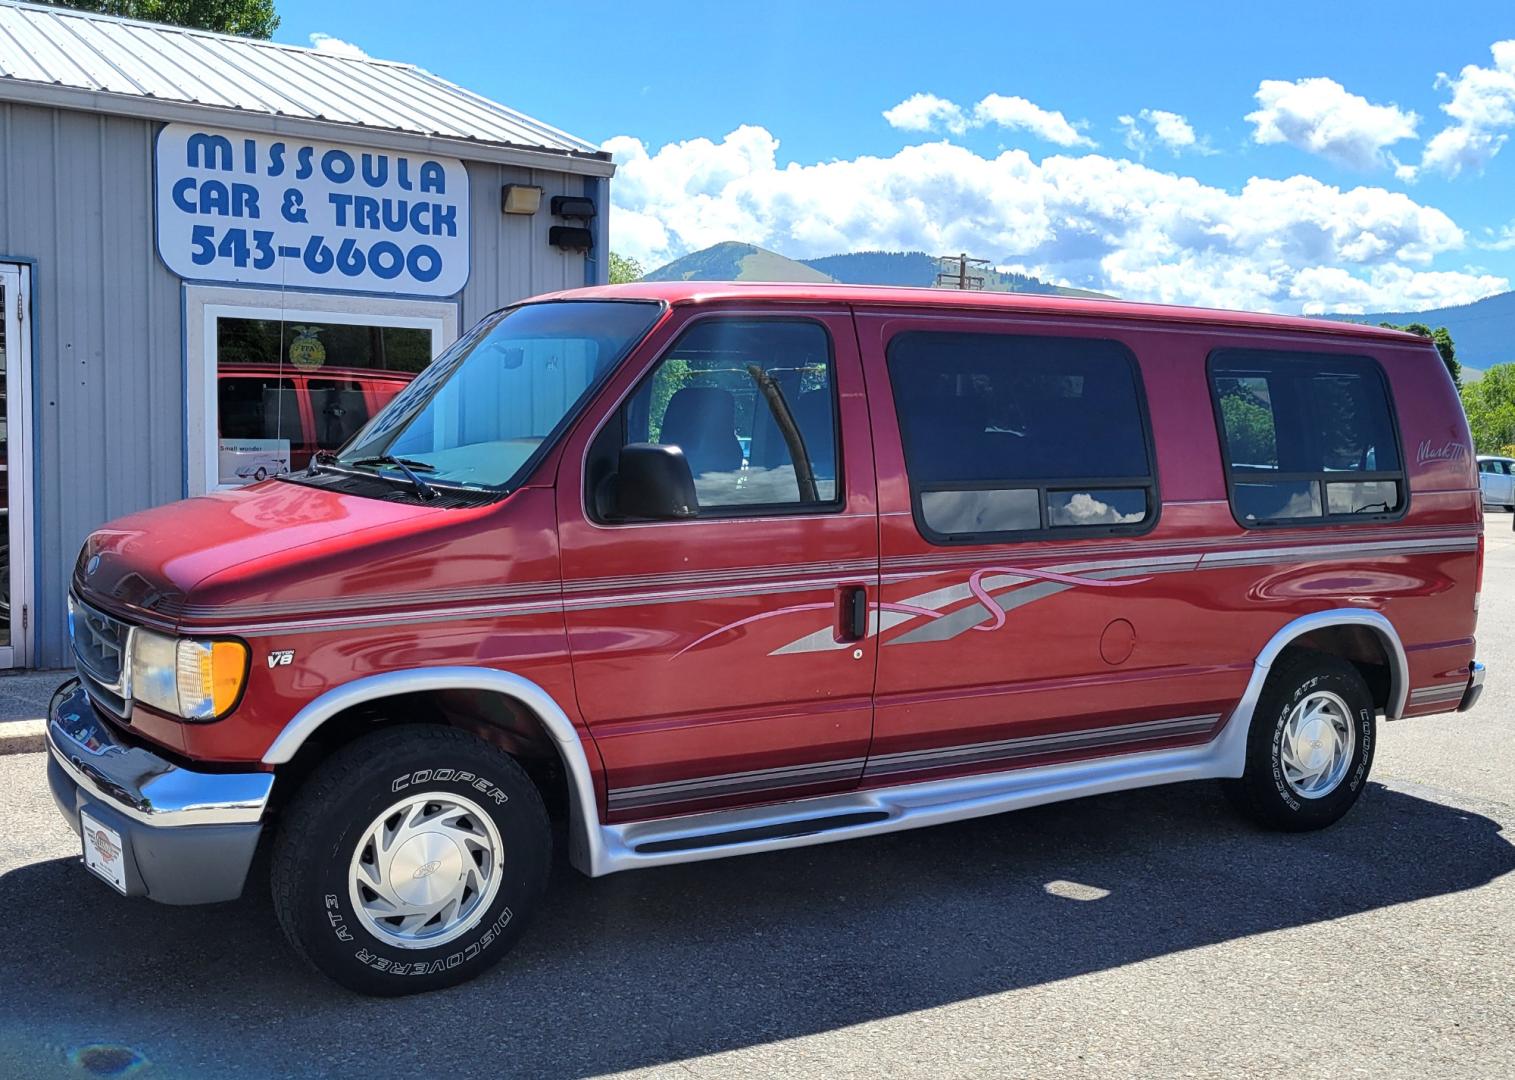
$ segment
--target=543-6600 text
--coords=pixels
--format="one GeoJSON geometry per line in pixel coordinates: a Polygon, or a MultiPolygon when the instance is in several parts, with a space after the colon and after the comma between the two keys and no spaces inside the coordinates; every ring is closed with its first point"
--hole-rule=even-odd
{"type": "Polygon", "coordinates": [[[358,277],[367,272],[381,279],[394,279],[406,272],[414,281],[429,282],[441,275],[442,257],[432,245],[421,243],[405,248],[390,240],[379,240],[367,246],[352,238],[343,239],[333,248],[321,234],[312,234],[302,246],[276,243],[274,231],[233,227],[218,231],[213,225],[195,225],[192,232],[192,262],[198,266],[207,266],[219,260],[229,262],[238,268],[269,269],[280,259],[298,259],[311,273],[323,275],[334,272],[347,277],[358,277]]]}

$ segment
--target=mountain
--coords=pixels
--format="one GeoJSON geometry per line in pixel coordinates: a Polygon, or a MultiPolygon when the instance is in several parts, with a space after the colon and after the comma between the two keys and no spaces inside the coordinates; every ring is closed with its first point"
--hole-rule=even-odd
{"type": "MultiPolygon", "coordinates": [[[[928,287],[936,284],[937,259],[922,252],[891,252],[875,251],[843,254],[796,261],[755,245],[727,241],[682,257],[644,275],[644,281],[720,280],[867,284],[928,287]]],[[[1097,297],[1104,294],[1052,285],[1028,275],[988,271],[985,284],[987,291],[1097,297]]]]}
{"type": "MultiPolygon", "coordinates": [[[[900,252],[868,251],[801,260],[804,264],[827,274],[836,280],[847,283],[930,287],[935,284],[939,266],[936,258],[923,252],[900,252]]],[[[1106,297],[1105,294],[1049,284],[1029,275],[991,270],[985,274],[985,290],[990,291],[1069,296],[1106,297]]]]}
{"type": "Polygon", "coordinates": [[[1390,322],[1399,325],[1420,322],[1434,329],[1445,325],[1453,338],[1459,363],[1481,369],[1497,364],[1515,361],[1515,291],[1497,294],[1468,304],[1415,312],[1393,312],[1362,315],[1336,315],[1332,318],[1375,325],[1381,322],[1390,322]]]}
{"type": "Polygon", "coordinates": [[[682,257],[644,275],[643,281],[675,281],[698,280],[789,282],[833,283],[835,279],[820,271],[771,251],[749,244],[729,241],[720,243],[682,257]]]}

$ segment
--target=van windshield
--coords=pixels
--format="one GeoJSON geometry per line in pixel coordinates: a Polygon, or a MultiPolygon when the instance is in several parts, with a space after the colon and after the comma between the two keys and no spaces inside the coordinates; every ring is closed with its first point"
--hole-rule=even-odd
{"type": "Polygon", "coordinates": [[[496,313],[482,321],[429,366],[353,437],[332,462],[340,469],[398,471],[421,477],[427,485],[499,489],[518,483],[540,447],[549,442],[596,384],[647,333],[662,309],[655,301],[557,301],[523,305],[496,313]]]}

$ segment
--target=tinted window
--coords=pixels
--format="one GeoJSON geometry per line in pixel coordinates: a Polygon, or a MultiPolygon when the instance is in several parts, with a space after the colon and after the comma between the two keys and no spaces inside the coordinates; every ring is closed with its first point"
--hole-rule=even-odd
{"type": "Polygon", "coordinates": [[[834,504],[839,498],[836,402],[829,337],[819,323],[770,320],[709,319],[697,323],[683,334],[622,409],[617,446],[640,442],[679,446],[691,467],[701,512],[746,508],[834,504]]]}
{"type": "Polygon", "coordinates": [[[1384,379],[1376,364],[1366,358],[1231,350],[1215,353],[1210,360],[1210,378],[1223,437],[1233,509],[1242,524],[1297,523],[1334,518],[1392,514],[1402,509],[1404,488],[1401,456],[1384,379]]]}
{"type": "Polygon", "coordinates": [[[899,335],[889,346],[888,363],[918,521],[925,534],[936,539],[969,539],[1042,530],[1142,527],[1155,516],[1156,498],[1143,409],[1133,360],[1123,345],[1103,340],[986,334],[917,332],[899,335]]]}
{"type": "Polygon", "coordinates": [[[273,377],[246,376],[242,377],[223,377],[218,380],[218,404],[221,437],[225,439],[286,440],[293,445],[303,445],[299,404],[293,380],[273,377]]]}

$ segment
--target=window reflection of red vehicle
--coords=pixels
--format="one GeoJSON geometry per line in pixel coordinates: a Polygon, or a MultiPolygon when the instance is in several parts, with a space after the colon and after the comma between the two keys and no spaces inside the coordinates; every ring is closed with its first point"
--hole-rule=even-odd
{"type": "Polygon", "coordinates": [[[317,449],[337,449],[414,377],[414,373],[353,368],[325,367],[309,372],[275,364],[224,364],[218,374],[218,407],[220,439],[287,439],[290,447],[289,469],[304,469],[317,449]]]}

